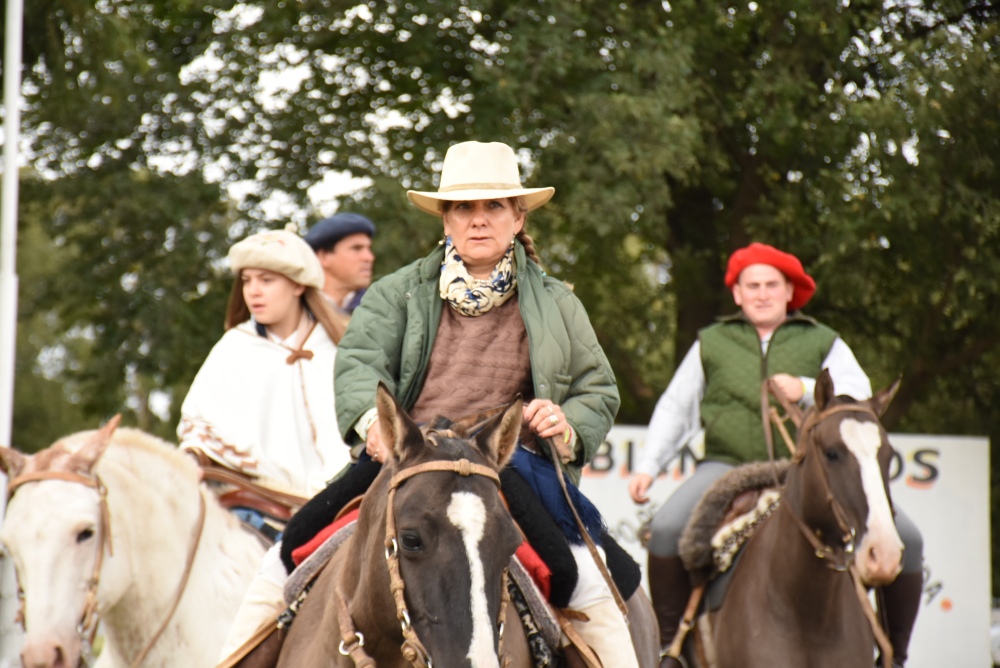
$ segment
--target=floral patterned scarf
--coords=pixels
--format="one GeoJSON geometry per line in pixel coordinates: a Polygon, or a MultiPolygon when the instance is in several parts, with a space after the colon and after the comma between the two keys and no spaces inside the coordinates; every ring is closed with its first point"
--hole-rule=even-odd
{"type": "Polygon", "coordinates": [[[452,243],[451,237],[446,237],[445,257],[442,262],[439,283],[440,296],[464,316],[481,316],[495,306],[500,306],[515,293],[516,281],[513,270],[513,243],[499,261],[488,279],[476,279],[470,275],[452,243]]]}

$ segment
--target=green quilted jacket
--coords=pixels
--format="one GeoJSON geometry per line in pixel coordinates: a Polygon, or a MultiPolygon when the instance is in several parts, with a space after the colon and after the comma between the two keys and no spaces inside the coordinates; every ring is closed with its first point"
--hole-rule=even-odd
{"type": "MultiPolygon", "coordinates": [[[[378,380],[383,381],[407,410],[413,407],[421,391],[444,304],[438,292],[439,269],[445,252],[441,245],[429,255],[374,283],[368,290],[340,342],[335,365],[335,402],[340,430],[348,444],[358,439],[353,427],[360,417],[374,405],[378,380]]],[[[535,397],[559,403],[578,436],[576,456],[569,466],[570,477],[579,482],[580,468],[592,458],[613,424],[620,402],[615,376],[594,332],[582,303],[564,283],[545,275],[537,264],[528,259],[520,242],[514,245],[519,309],[527,331],[535,397]]]]}

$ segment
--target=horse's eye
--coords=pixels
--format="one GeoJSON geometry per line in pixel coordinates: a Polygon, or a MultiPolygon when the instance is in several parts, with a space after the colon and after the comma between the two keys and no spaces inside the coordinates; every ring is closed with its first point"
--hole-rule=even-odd
{"type": "Polygon", "coordinates": [[[417,551],[423,549],[423,543],[418,534],[414,532],[400,532],[399,537],[400,545],[404,550],[411,551],[417,551]]]}
{"type": "Polygon", "coordinates": [[[840,453],[836,450],[826,450],[825,455],[826,459],[831,462],[835,462],[840,460],[840,453]]]}
{"type": "Polygon", "coordinates": [[[94,536],[94,531],[92,528],[88,528],[81,531],[77,534],[76,541],[79,544],[83,543],[88,540],[94,536]]]}

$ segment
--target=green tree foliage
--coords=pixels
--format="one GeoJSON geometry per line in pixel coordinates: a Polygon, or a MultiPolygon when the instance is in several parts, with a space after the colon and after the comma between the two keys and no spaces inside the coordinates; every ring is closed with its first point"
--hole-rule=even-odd
{"type": "MultiPolygon", "coordinates": [[[[431,188],[447,146],[463,139],[503,140],[520,148],[527,183],[556,186],[556,198],[528,221],[549,272],[574,284],[618,373],[624,401],[619,421],[643,423],[699,328],[734,307],[721,281],[727,256],[752,239],[769,242],[799,254],[821,286],[808,311],[840,330],[880,387],[902,373],[905,382],[885,421],[892,430],[988,434],[999,444],[996,313],[999,288],[1000,39],[996,3],[777,0],[767,3],[648,2],[371,0],[363,3],[329,0],[244,4],[225,0],[82,3],[50,0],[28,6],[25,74],[34,185],[25,189],[24,207],[46,204],[40,223],[70,265],[87,267],[89,282],[66,270],[39,278],[42,311],[59,317],[55,341],[70,331],[86,333],[65,372],[86,415],[105,415],[157,388],[179,396],[219,331],[226,282],[219,262],[229,242],[253,227],[283,222],[272,206],[278,195],[300,209],[293,217],[316,218],[309,190],[332,172],[367,178],[368,186],[340,204],[365,211],[377,221],[377,270],[384,274],[428,250],[441,236],[439,224],[406,204],[406,188],[431,188]]],[[[163,433],[173,427],[148,418],[163,433]]]]}

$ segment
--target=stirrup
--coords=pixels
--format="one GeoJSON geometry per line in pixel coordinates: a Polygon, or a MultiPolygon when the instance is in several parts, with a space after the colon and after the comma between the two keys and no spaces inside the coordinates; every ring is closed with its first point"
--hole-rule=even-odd
{"type": "Polygon", "coordinates": [[[659,653],[661,664],[663,659],[668,657],[673,659],[679,663],[682,668],[690,668],[689,664],[686,659],[682,656],[672,656],[669,652],[669,647],[662,647],[659,653]]]}

